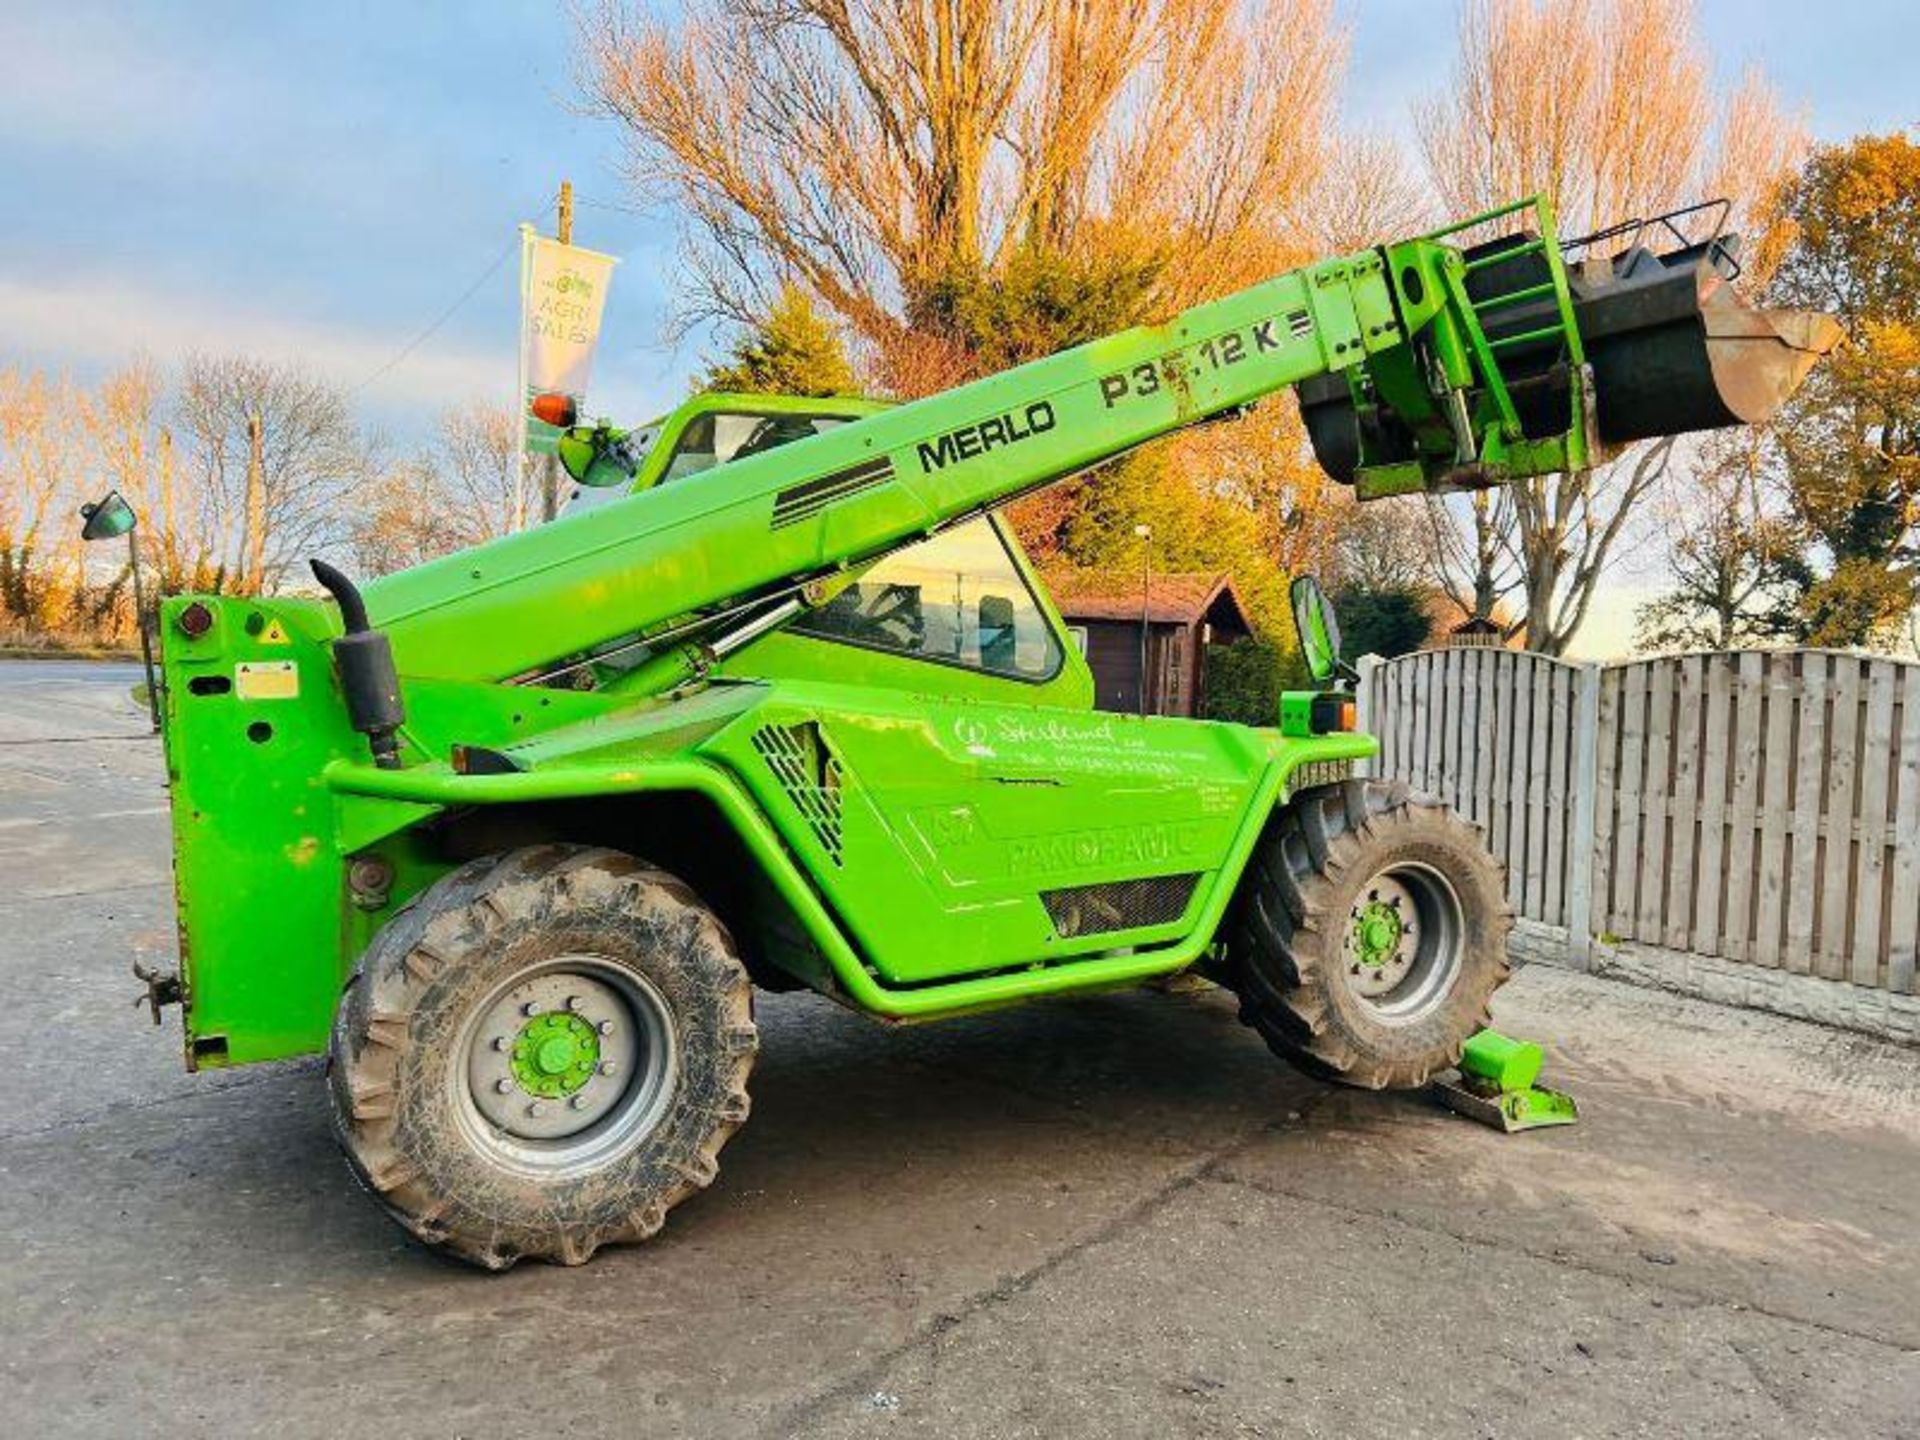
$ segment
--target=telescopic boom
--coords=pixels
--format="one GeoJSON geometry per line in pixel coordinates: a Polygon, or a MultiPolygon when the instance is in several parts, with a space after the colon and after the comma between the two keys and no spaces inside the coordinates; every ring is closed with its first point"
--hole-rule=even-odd
{"type": "MultiPolygon", "coordinates": [[[[1441,232],[1291,271],[1153,326],[1136,328],[716,469],[697,484],[668,485],[369,583],[363,593],[372,626],[388,634],[399,674],[492,681],[538,674],[595,648],[715,611],[742,625],[812,602],[835,576],[926,535],[1186,427],[1235,414],[1284,388],[1299,386],[1321,462],[1365,497],[1488,485],[1595,464],[1608,453],[1606,419],[1619,412],[1589,360],[1597,342],[1622,355],[1637,334],[1697,321],[1706,290],[1769,369],[1757,387],[1751,365],[1728,362],[1723,314],[1720,344],[1666,349],[1679,374],[1650,389],[1678,403],[1625,399],[1665,433],[1755,419],[1782,400],[1837,333],[1823,317],[1781,317],[1750,310],[1720,283],[1730,240],[1652,258],[1634,235],[1624,273],[1639,277],[1648,265],[1686,290],[1672,315],[1674,286],[1635,289],[1623,306],[1592,308],[1612,282],[1591,260],[1571,274],[1545,202],[1527,201],[1441,232]],[[1459,232],[1519,225],[1508,237],[1462,249],[1459,232]]],[[[1614,364],[1622,397],[1633,382],[1631,365],[1614,364]]]]}

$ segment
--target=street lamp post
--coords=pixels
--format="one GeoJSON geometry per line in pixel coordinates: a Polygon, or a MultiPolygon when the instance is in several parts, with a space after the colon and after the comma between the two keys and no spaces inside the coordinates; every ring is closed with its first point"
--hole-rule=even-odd
{"type": "Polygon", "coordinates": [[[1140,632],[1138,710],[1143,717],[1148,713],[1150,598],[1151,527],[1145,523],[1135,525],[1134,533],[1142,542],[1142,596],[1140,632]]]}

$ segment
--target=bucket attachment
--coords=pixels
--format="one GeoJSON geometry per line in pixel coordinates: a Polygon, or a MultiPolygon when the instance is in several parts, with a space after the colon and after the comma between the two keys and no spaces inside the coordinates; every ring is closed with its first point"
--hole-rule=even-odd
{"type": "MultiPolygon", "coordinates": [[[[1431,397],[1462,413],[1498,415],[1520,463],[1491,467],[1471,453],[1449,467],[1383,397],[1370,368],[1383,363],[1378,355],[1354,371],[1318,377],[1297,387],[1317,461],[1336,481],[1359,484],[1362,499],[1393,490],[1497,484],[1552,469],[1556,454],[1566,469],[1603,461],[1634,441],[1767,421],[1792,397],[1814,364],[1837,345],[1842,333],[1835,319],[1812,311],[1759,309],[1738,293],[1738,236],[1716,234],[1703,242],[1688,241],[1679,222],[1716,202],[1561,244],[1551,238],[1550,222],[1462,249],[1455,267],[1458,300],[1449,318],[1480,362],[1474,382],[1459,393],[1431,397]],[[1671,242],[1661,250],[1645,237],[1662,231],[1671,242]]],[[[1438,325],[1429,337],[1415,336],[1413,346],[1444,344],[1438,325]]]]}
{"type": "Polygon", "coordinates": [[[1439,1099],[1453,1111],[1509,1133],[1577,1123],[1577,1108],[1571,1096],[1536,1084],[1545,1057],[1540,1045],[1511,1039],[1492,1030],[1482,1030],[1468,1040],[1461,1057],[1458,1078],[1435,1081],[1434,1090],[1439,1099]]]}
{"type": "Polygon", "coordinates": [[[1599,437],[1606,446],[1743,424],[1761,424],[1773,417],[1798,388],[1814,364],[1836,346],[1842,331],[1833,317],[1804,310],[1767,310],[1749,304],[1733,286],[1732,237],[1659,257],[1638,246],[1616,257],[1592,280],[1576,265],[1570,275],[1576,317],[1593,371],[1599,437]]]}

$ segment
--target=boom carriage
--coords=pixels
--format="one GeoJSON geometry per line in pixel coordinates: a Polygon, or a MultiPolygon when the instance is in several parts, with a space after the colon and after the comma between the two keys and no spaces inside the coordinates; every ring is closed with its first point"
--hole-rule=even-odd
{"type": "MultiPolygon", "coordinates": [[[[1584,345],[1582,303],[1542,204],[1497,215],[1533,226],[1498,252],[1426,236],[1295,271],[1173,317],[908,405],[702,396],[640,437],[597,425],[569,431],[562,448],[591,486],[561,520],[361,585],[322,568],[334,601],[178,596],[160,616],[189,1065],[221,1066],[330,1049],[341,1133],[357,1172],[412,1232],[489,1265],[530,1254],[569,1261],[656,1228],[667,1207],[710,1178],[717,1149],[741,1118],[754,1038],[746,988],[808,986],[880,1018],[915,1021],[1202,968],[1236,989],[1250,1023],[1287,1058],[1357,1084],[1412,1085],[1455,1057],[1506,970],[1499,873],[1462,822],[1391,789],[1305,784],[1373,754],[1373,740],[1339,728],[1344,707],[1290,703],[1281,729],[1093,713],[1089,671],[995,507],[1160,437],[1300,386],[1318,454],[1365,496],[1506,481],[1592,463],[1609,441],[1615,364],[1584,345]]],[[[1692,402],[1659,413],[1668,431],[1753,416],[1752,366],[1725,366],[1723,324],[1702,343],[1692,402]]],[[[1774,375],[1797,379],[1827,336],[1806,320],[1750,325],[1774,375]]],[[[1633,326],[1614,311],[1607,345],[1629,345],[1633,326]]]]}

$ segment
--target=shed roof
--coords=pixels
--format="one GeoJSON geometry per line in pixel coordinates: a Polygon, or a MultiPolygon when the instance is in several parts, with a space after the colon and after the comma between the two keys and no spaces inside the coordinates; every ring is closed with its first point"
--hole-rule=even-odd
{"type": "MultiPolygon", "coordinates": [[[[1253,626],[1227,572],[1172,572],[1150,574],[1145,583],[1144,607],[1150,623],[1191,625],[1204,621],[1212,625],[1218,637],[1231,638],[1251,634],[1253,626]]],[[[1043,576],[1059,611],[1068,622],[1091,621],[1139,622],[1143,609],[1143,578],[1136,572],[1063,568],[1046,569],[1043,576]]]]}

